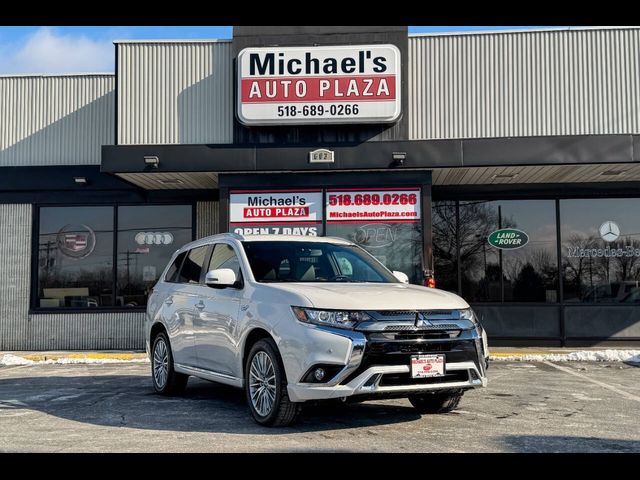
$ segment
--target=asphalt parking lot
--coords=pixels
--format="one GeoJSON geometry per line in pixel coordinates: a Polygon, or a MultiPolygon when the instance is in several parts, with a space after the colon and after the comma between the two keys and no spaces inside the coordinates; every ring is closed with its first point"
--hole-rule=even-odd
{"type": "Polygon", "coordinates": [[[352,405],[334,405],[306,411],[298,425],[283,429],[267,429],[256,425],[249,416],[242,391],[191,378],[185,395],[174,398],[159,397],[152,392],[147,364],[70,365],[47,365],[0,367],[0,452],[288,452],[292,451],[339,452],[640,452],[640,368],[622,363],[493,362],[489,372],[489,388],[466,393],[457,411],[444,415],[418,415],[406,399],[373,401],[352,405]]]}

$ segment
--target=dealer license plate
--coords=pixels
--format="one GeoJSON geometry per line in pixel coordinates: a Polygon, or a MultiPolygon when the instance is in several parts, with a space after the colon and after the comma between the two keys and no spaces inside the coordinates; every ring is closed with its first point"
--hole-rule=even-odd
{"type": "Polygon", "coordinates": [[[439,377],[445,375],[445,355],[415,355],[411,357],[411,368],[412,378],[420,378],[439,377]]]}

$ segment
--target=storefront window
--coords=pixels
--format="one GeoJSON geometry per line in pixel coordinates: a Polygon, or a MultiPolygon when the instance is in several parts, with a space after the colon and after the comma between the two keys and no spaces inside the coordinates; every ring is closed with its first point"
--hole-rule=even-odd
{"type": "Polygon", "coordinates": [[[557,252],[555,202],[543,200],[479,201],[459,202],[459,255],[461,266],[462,295],[469,301],[474,302],[557,302],[557,252]]]}
{"type": "Polygon", "coordinates": [[[49,207],[40,209],[40,218],[38,242],[38,306],[42,308],[80,308],[113,306],[113,207],[104,207],[49,207]]]}
{"type": "Polygon", "coordinates": [[[118,228],[117,287],[116,306],[145,306],[149,291],[157,281],[173,251],[192,240],[191,206],[181,205],[128,206],[118,207],[118,228]]]}
{"type": "Polygon", "coordinates": [[[432,210],[432,228],[433,248],[435,277],[437,282],[437,288],[457,293],[458,289],[458,264],[457,239],[456,234],[457,228],[456,207],[457,201],[439,201],[433,203],[432,210]]]}
{"type": "Polygon", "coordinates": [[[115,206],[41,207],[39,213],[37,299],[35,303],[37,308],[55,308],[145,307],[148,291],[158,279],[174,251],[192,239],[192,207],[188,205],[174,206],[118,206],[118,225],[114,232],[115,206]],[[114,254],[118,260],[114,269],[114,254]]]}
{"type": "Polygon", "coordinates": [[[410,283],[417,284],[421,283],[422,276],[421,267],[421,255],[422,239],[420,223],[401,223],[397,224],[389,223],[378,223],[334,224],[327,223],[327,235],[339,237],[354,242],[366,250],[388,268],[392,270],[400,271],[408,275],[410,283]]]}
{"type": "Polygon", "coordinates": [[[560,208],[562,252],[563,293],[566,302],[583,303],[602,303],[637,304],[640,293],[640,207],[640,199],[588,199],[560,200],[560,208]]]}

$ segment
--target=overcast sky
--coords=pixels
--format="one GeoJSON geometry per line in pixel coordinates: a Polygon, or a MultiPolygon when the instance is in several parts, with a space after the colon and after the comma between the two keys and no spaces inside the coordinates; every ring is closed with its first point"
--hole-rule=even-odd
{"type": "MultiPolygon", "coordinates": [[[[205,39],[230,39],[232,34],[232,26],[190,26],[185,27],[171,26],[128,26],[124,27],[112,26],[64,26],[46,27],[30,26],[26,27],[12,26],[0,26],[0,74],[42,73],[46,74],[63,73],[114,72],[114,54],[113,41],[117,39],[182,39],[192,38],[205,39]]],[[[469,31],[541,28],[545,27],[501,26],[409,26],[409,33],[469,31]]]]}

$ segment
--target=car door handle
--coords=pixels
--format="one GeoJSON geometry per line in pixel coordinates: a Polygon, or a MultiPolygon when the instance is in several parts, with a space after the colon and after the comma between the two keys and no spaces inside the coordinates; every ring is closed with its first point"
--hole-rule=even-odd
{"type": "Polygon", "coordinates": [[[165,300],[165,302],[164,303],[169,306],[170,305],[172,305],[173,301],[170,297],[169,299],[165,300]]]}
{"type": "Polygon", "coordinates": [[[205,305],[201,300],[200,302],[199,302],[195,304],[195,308],[200,309],[200,310],[204,309],[205,305]]]}

